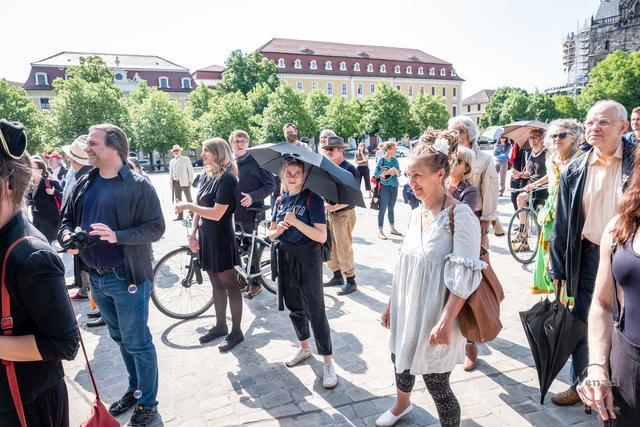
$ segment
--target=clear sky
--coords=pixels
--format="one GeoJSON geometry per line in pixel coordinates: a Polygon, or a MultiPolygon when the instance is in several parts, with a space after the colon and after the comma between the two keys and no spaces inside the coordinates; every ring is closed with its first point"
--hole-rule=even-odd
{"type": "Polygon", "coordinates": [[[535,90],[563,83],[561,44],[564,36],[595,13],[600,0],[283,0],[166,1],[132,0],[124,1],[66,0],[59,3],[39,0],[4,0],[1,38],[4,51],[0,57],[0,77],[22,82],[28,77],[30,63],[63,51],[145,54],[157,55],[193,70],[213,64],[222,64],[230,51],[239,48],[248,53],[275,37],[417,48],[452,63],[466,82],[463,87],[463,98],[480,89],[509,85],[535,90]]]}

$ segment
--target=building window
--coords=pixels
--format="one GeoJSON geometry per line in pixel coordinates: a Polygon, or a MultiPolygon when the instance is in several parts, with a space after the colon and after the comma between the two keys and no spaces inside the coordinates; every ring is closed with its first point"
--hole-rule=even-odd
{"type": "Polygon", "coordinates": [[[435,74],[435,68],[433,67],[432,66],[429,70],[429,74],[430,76],[434,76],[435,74]]]}
{"type": "Polygon", "coordinates": [[[445,68],[441,68],[440,71],[440,76],[446,76],[446,72],[445,68]]]}
{"type": "Polygon", "coordinates": [[[605,51],[609,51],[610,47],[610,42],[611,41],[607,40],[605,42],[605,51]]]}
{"type": "Polygon", "coordinates": [[[453,97],[456,97],[457,95],[457,88],[454,87],[452,90],[454,92],[452,93],[453,97]]]}
{"type": "Polygon", "coordinates": [[[339,66],[341,71],[346,71],[347,69],[346,62],[342,61],[344,62],[340,62],[340,66],[339,66]]]}
{"type": "Polygon", "coordinates": [[[367,72],[373,72],[373,64],[368,64],[367,67],[367,72]]]}
{"type": "Polygon", "coordinates": [[[169,88],[169,81],[168,77],[159,77],[158,82],[158,87],[161,88],[169,88]]]}
{"type": "Polygon", "coordinates": [[[446,97],[446,87],[443,87],[442,90],[442,96],[445,97],[446,97]]]}
{"type": "Polygon", "coordinates": [[[457,108],[458,107],[454,106],[452,108],[452,113],[454,114],[451,114],[455,117],[457,114],[457,108]]]}
{"type": "Polygon", "coordinates": [[[431,91],[431,95],[434,96],[435,96],[435,87],[432,86],[431,91]]]}
{"type": "Polygon", "coordinates": [[[407,66],[406,69],[406,74],[412,74],[412,68],[411,66],[407,66]]]}
{"type": "Polygon", "coordinates": [[[424,67],[420,66],[418,69],[418,75],[424,75],[424,67]]]}
{"type": "Polygon", "coordinates": [[[411,85],[409,85],[408,90],[408,96],[413,96],[413,86],[411,85]]]}
{"type": "Polygon", "coordinates": [[[481,110],[481,104],[477,104],[477,111],[480,112],[481,110]]]}
{"type": "Polygon", "coordinates": [[[40,98],[40,108],[43,109],[50,109],[50,99],[48,98],[40,98]]]}
{"type": "Polygon", "coordinates": [[[286,68],[285,62],[284,58],[279,58],[278,61],[277,67],[280,68],[286,68]]]}
{"type": "Polygon", "coordinates": [[[189,78],[182,78],[181,82],[182,86],[182,89],[190,89],[192,88],[191,83],[191,79],[189,78]]]}
{"type": "Polygon", "coordinates": [[[376,88],[375,84],[372,83],[370,86],[370,92],[372,95],[375,91],[375,86],[376,88]]]}
{"type": "Polygon", "coordinates": [[[327,82],[327,90],[326,88],[327,94],[332,95],[333,93],[333,85],[330,81],[328,84],[327,82]]]}
{"type": "Polygon", "coordinates": [[[294,68],[297,69],[301,69],[302,67],[302,65],[300,59],[296,59],[294,62],[294,68]]]}
{"type": "Polygon", "coordinates": [[[401,91],[401,86],[399,85],[397,85],[396,88],[398,91],[401,91]]]}
{"type": "Polygon", "coordinates": [[[331,61],[326,61],[325,64],[325,70],[329,70],[328,71],[332,70],[332,65],[331,61]]]}
{"type": "Polygon", "coordinates": [[[453,77],[457,76],[456,75],[456,73],[454,69],[451,69],[450,75],[453,77]]]}
{"type": "Polygon", "coordinates": [[[385,64],[381,64],[379,68],[379,71],[382,73],[386,73],[386,66],[385,64]]]}
{"type": "Polygon", "coordinates": [[[426,95],[425,94],[424,86],[421,86],[420,89],[420,95],[422,96],[426,95]]]}
{"type": "Polygon", "coordinates": [[[360,64],[358,63],[354,63],[353,69],[354,71],[359,72],[361,71],[360,66],[360,64]]]}
{"type": "MultiPolygon", "coordinates": [[[[115,80],[118,81],[122,81],[124,78],[122,74],[120,73],[116,73],[115,76],[115,80]]],[[[66,76],[65,74],[65,80],[69,79],[68,78],[67,74],[66,76]]]]}
{"type": "Polygon", "coordinates": [[[469,105],[467,105],[467,113],[470,113],[471,109],[471,106],[469,105]]]}
{"type": "Polygon", "coordinates": [[[347,95],[347,85],[346,83],[342,83],[341,87],[341,91],[342,95],[347,95]]]}
{"type": "Polygon", "coordinates": [[[310,69],[315,70],[317,70],[317,61],[315,60],[311,60],[310,63],[310,69]]]}
{"type": "Polygon", "coordinates": [[[299,90],[303,90],[303,82],[301,81],[297,81],[296,84],[296,88],[299,90]]]}
{"type": "Polygon", "coordinates": [[[48,77],[46,73],[42,73],[40,72],[35,74],[36,85],[48,85],[48,77]]]}
{"type": "Polygon", "coordinates": [[[318,84],[315,80],[313,83],[312,81],[312,90],[316,90],[318,88],[318,84]]]}
{"type": "Polygon", "coordinates": [[[394,73],[399,74],[400,74],[400,66],[398,65],[397,64],[394,68],[394,73]]]}
{"type": "Polygon", "coordinates": [[[357,88],[357,94],[359,95],[363,95],[363,85],[362,83],[358,83],[357,88]]]}

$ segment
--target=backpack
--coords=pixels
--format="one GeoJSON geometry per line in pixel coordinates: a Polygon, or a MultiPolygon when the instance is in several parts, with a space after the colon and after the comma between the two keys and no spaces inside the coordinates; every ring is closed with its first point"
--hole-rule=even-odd
{"type": "MultiPolygon", "coordinates": [[[[328,221],[327,223],[326,229],[327,237],[325,241],[321,246],[322,254],[322,261],[326,262],[330,260],[332,248],[331,243],[331,236],[329,228],[328,221]]],[[[305,204],[308,211],[311,205],[311,191],[309,191],[306,197],[305,204]]],[[[274,207],[274,211],[277,211],[278,206],[282,203],[282,193],[277,199],[276,203],[274,207]]]]}

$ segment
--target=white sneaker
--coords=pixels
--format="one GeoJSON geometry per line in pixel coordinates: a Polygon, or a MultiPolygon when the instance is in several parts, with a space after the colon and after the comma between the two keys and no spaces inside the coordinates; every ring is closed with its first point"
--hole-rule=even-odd
{"type": "Polygon", "coordinates": [[[323,382],[323,387],[327,389],[331,389],[336,387],[338,380],[333,363],[324,363],[323,382]]]}
{"type": "Polygon", "coordinates": [[[309,348],[300,348],[298,352],[290,359],[284,362],[287,367],[293,367],[310,357],[311,357],[311,349],[309,348]]]}
{"type": "Polygon", "coordinates": [[[400,415],[396,416],[391,412],[391,409],[382,414],[376,421],[375,424],[376,427],[389,427],[393,426],[402,418],[411,412],[414,408],[413,404],[409,404],[411,405],[406,409],[400,415]]]}

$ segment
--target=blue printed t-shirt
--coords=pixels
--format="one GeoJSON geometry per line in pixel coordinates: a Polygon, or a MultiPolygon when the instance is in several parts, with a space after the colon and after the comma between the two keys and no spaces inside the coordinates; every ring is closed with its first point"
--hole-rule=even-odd
{"type": "Polygon", "coordinates": [[[388,178],[382,178],[382,174],[383,175],[387,173],[385,172],[394,167],[400,171],[400,167],[398,159],[394,157],[389,161],[383,156],[378,162],[375,171],[375,176],[380,178],[382,186],[383,185],[395,187],[399,186],[398,176],[394,175],[388,178]]]}
{"type": "MultiPolygon", "coordinates": [[[[326,224],[326,216],[324,207],[324,203],[321,197],[305,188],[300,194],[290,196],[286,192],[281,195],[272,215],[272,221],[279,222],[283,221],[286,213],[292,210],[295,211],[297,218],[308,225],[319,224],[326,224]]],[[[278,239],[286,243],[294,245],[309,241],[310,239],[294,227],[289,227],[278,239]]]]}
{"type": "MultiPolygon", "coordinates": [[[[108,179],[104,179],[98,174],[93,182],[84,195],[82,210],[81,226],[82,230],[88,232],[92,231],[91,224],[100,223],[105,224],[114,231],[118,230],[117,218],[116,213],[117,208],[114,196],[118,182],[121,178],[118,176],[108,179]]],[[[97,236],[92,236],[92,239],[95,244],[89,248],[81,250],[79,254],[82,260],[88,267],[104,269],[120,267],[124,265],[124,258],[121,246],[103,241],[97,236]]]]}

